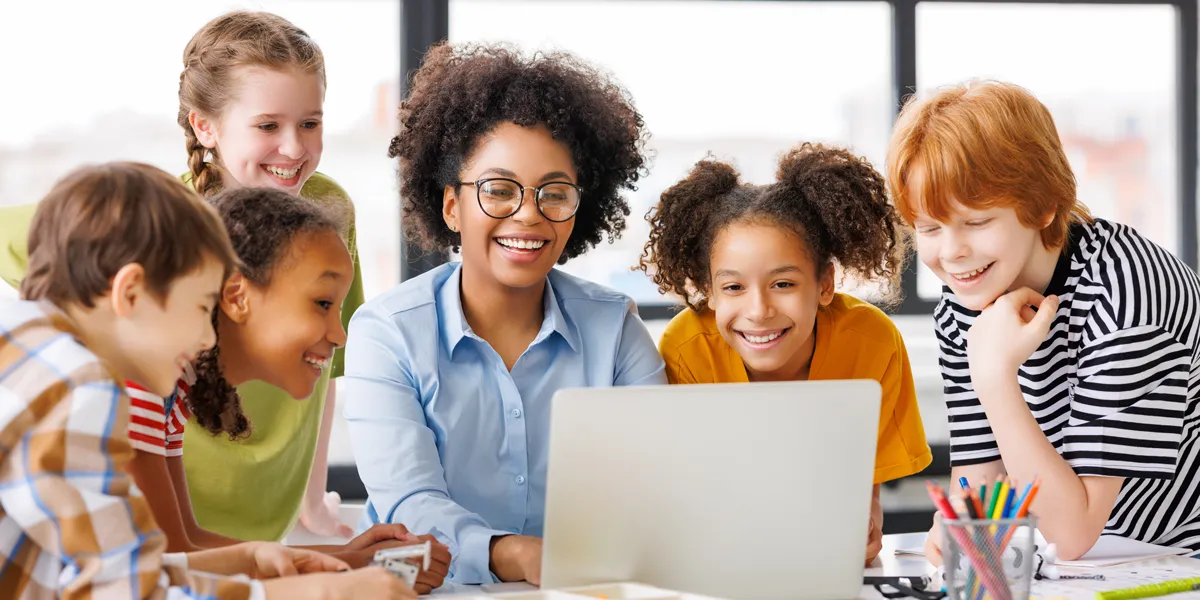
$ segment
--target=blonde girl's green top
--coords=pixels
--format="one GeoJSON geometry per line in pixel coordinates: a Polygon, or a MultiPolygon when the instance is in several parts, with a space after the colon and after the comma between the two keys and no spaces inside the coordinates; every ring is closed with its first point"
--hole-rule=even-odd
{"type": "MultiPolygon", "coordinates": [[[[199,428],[191,428],[184,441],[184,462],[194,514],[202,527],[226,536],[248,540],[278,540],[285,536],[297,520],[314,459],[318,435],[330,378],[342,376],[344,355],[339,348],[329,369],[319,380],[312,396],[298,401],[280,389],[257,381],[237,387],[252,426],[250,438],[234,442],[225,437],[215,437],[199,428]]],[[[0,279],[17,288],[27,269],[27,235],[37,204],[0,207],[0,279]]],[[[364,300],[357,251],[352,202],[345,191],[329,177],[315,172],[301,189],[301,196],[346,212],[348,227],[345,239],[355,265],[354,281],[341,309],[344,326],[364,300]]],[[[190,173],[180,178],[190,184],[190,173]]]]}
{"type": "MultiPolygon", "coordinates": [[[[193,510],[200,526],[220,534],[244,540],[278,540],[285,536],[297,520],[314,459],[317,440],[330,378],[342,376],[344,353],[339,348],[329,369],[318,382],[312,396],[307,399],[296,400],[280,389],[261,382],[251,382],[237,387],[252,427],[249,439],[231,441],[225,436],[213,436],[199,428],[190,428],[184,439],[184,462],[193,510]]],[[[342,321],[347,326],[352,315],[364,300],[356,243],[352,203],[347,193],[329,177],[315,172],[301,189],[301,196],[345,212],[349,226],[346,239],[355,267],[354,280],[342,308],[342,321]]],[[[192,180],[189,173],[182,178],[187,184],[192,180]]]]}
{"type": "Polygon", "coordinates": [[[11,206],[0,206],[0,280],[17,289],[27,269],[27,247],[28,231],[37,207],[37,203],[11,206]]]}

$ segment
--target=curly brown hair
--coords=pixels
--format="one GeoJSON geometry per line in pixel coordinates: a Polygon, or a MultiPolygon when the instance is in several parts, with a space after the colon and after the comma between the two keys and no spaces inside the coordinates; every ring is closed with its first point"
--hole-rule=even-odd
{"type": "Polygon", "coordinates": [[[891,305],[900,299],[899,282],[908,253],[909,237],[895,207],[889,202],[883,177],[865,160],[841,149],[806,142],[786,152],[780,160],[775,183],[759,186],[740,183],[738,172],[728,164],[710,158],[700,161],[686,178],[667,189],[646,217],[651,225],[651,234],[636,268],[649,273],[661,293],[675,293],[697,312],[705,308],[710,290],[710,261],[712,246],[720,231],[732,223],[764,220],[788,227],[803,240],[820,273],[833,261],[846,273],[883,283],[882,304],[891,305]]]}
{"type": "MultiPolygon", "coordinates": [[[[280,190],[265,188],[235,188],[218,194],[210,200],[224,223],[240,263],[238,270],[249,282],[259,287],[268,286],[281,260],[288,256],[296,239],[302,235],[330,231],[340,234],[345,230],[345,216],[334,212],[329,208],[290,195],[280,190]]],[[[225,433],[233,440],[250,434],[250,423],[243,411],[237,389],[225,379],[220,359],[220,336],[210,350],[201,354],[195,364],[196,379],[187,398],[187,406],[199,424],[214,435],[225,433]]],[[[219,306],[212,315],[214,330],[218,330],[219,306]]]]}
{"type": "Polygon", "coordinates": [[[620,190],[636,190],[635,182],[646,173],[645,144],[649,136],[628,92],[605,74],[565,52],[537,53],[528,57],[505,45],[434,45],[413,77],[411,91],[399,110],[400,132],[390,142],[388,156],[399,159],[402,218],[406,235],[429,251],[459,250],[461,235],[447,228],[443,220],[443,189],[458,182],[462,167],[481,139],[504,121],[528,127],[543,125],[570,150],[583,192],[573,231],[559,262],[581,255],[606,237],[610,243],[623,231],[630,209],[620,190]]]}

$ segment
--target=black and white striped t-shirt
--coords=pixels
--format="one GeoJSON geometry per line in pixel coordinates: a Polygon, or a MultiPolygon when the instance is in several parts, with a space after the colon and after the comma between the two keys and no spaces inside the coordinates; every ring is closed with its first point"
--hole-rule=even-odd
{"type": "MultiPolygon", "coordinates": [[[[1019,370],[1019,382],[1029,408],[1050,442],[1078,474],[1126,478],[1104,531],[1153,543],[1200,550],[1200,407],[1200,278],[1182,262],[1129,227],[1098,219],[1092,225],[1072,224],[1068,249],[1061,257],[1046,293],[1060,296],[1060,305],[1047,338],[1019,370]]],[[[996,440],[971,383],[966,352],[966,333],[978,312],[964,308],[947,289],[935,313],[941,367],[950,423],[952,464],[965,465],[990,462],[1001,458],[996,440]]]]}

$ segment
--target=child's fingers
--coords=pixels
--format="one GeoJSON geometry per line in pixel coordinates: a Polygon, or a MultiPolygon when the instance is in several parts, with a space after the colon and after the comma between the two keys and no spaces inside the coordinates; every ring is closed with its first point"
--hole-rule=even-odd
{"type": "Polygon", "coordinates": [[[452,558],[448,548],[440,543],[434,542],[431,546],[431,551],[430,555],[431,561],[434,565],[442,565],[448,568],[452,558]]]}
{"type": "Polygon", "coordinates": [[[284,577],[298,574],[293,561],[292,556],[285,552],[279,552],[272,557],[271,561],[275,570],[275,577],[284,577]]]}
{"type": "Polygon", "coordinates": [[[337,572],[350,570],[350,566],[345,562],[330,555],[316,552],[306,552],[303,560],[298,562],[298,570],[302,573],[331,572],[337,572]]]}
{"type": "Polygon", "coordinates": [[[444,581],[444,575],[429,571],[421,571],[418,575],[413,588],[420,594],[426,594],[430,591],[441,587],[444,581]]]}
{"type": "Polygon", "coordinates": [[[365,550],[381,542],[396,541],[406,541],[412,538],[407,528],[399,524],[376,524],[349,542],[346,548],[356,550],[365,550]]]}
{"type": "Polygon", "coordinates": [[[1033,320],[1037,313],[1032,307],[1028,306],[1021,306],[1020,309],[1020,315],[1023,322],[1028,323],[1033,320]]]}
{"type": "Polygon", "coordinates": [[[405,541],[411,539],[411,535],[405,526],[400,524],[377,524],[367,531],[372,535],[373,543],[392,540],[398,540],[405,541]]]}
{"type": "Polygon", "coordinates": [[[940,549],[935,541],[934,536],[931,535],[926,541],[925,548],[925,554],[928,561],[935,567],[940,567],[943,561],[940,549]]]}
{"type": "Polygon", "coordinates": [[[1045,299],[1043,295],[1027,287],[1022,287],[1007,294],[1000,299],[1005,300],[1016,306],[1041,306],[1045,299]]]}
{"type": "Polygon", "coordinates": [[[1040,302],[1036,316],[1029,322],[1033,325],[1040,331],[1048,332],[1052,324],[1059,306],[1059,300],[1057,296],[1052,295],[1045,298],[1040,302]]]}

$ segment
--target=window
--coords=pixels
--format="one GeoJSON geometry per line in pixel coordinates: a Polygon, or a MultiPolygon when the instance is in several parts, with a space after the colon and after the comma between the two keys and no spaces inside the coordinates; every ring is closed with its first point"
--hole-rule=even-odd
{"type": "MultiPolygon", "coordinates": [[[[1006,80],[1026,87],[1050,108],[1078,182],[1078,196],[1096,215],[1128,224],[1171,251],[1178,252],[1181,243],[1177,236],[1179,164],[1177,147],[1175,7],[1168,5],[1084,5],[988,4],[936,2],[917,5],[917,75],[920,90],[973,78],[1006,80]]],[[[922,265],[919,277],[919,295],[933,300],[940,295],[940,281],[922,265]]]]}
{"type": "Polygon", "coordinates": [[[642,305],[675,302],[659,295],[653,283],[639,271],[632,271],[650,231],[644,217],[661,192],[682,177],[709,152],[723,160],[731,160],[749,182],[772,181],[779,153],[802,140],[846,145],[881,169],[893,115],[889,55],[890,12],[886,2],[691,2],[451,0],[450,5],[450,41],[510,41],[525,50],[564,49],[606,69],[630,91],[651,135],[650,146],[655,155],[649,175],[628,198],[632,209],[624,234],[614,245],[604,244],[566,264],[564,269],[627,293],[642,305]]]}
{"type": "Polygon", "coordinates": [[[0,55],[38,57],[34,60],[6,60],[5,81],[13,87],[0,97],[0,113],[7,115],[0,133],[0,204],[19,204],[38,201],[62,175],[82,164],[121,159],[147,162],[177,174],[187,169],[182,133],[176,122],[182,51],[190,38],[209,19],[233,9],[267,10],[285,17],[312,35],[325,53],[328,85],[325,107],[325,148],[319,170],[335,178],[356,201],[359,250],[368,298],[398,282],[399,242],[395,168],[385,151],[395,128],[399,69],[399,2],[372,0],[306,0],[185,4],[147,0],[130,0],[119,3],[20,2],[5,8],[5,17],[15,23],[53,23],[53,35],[38,27],[13,27],[0,37],[0,55]]]}

